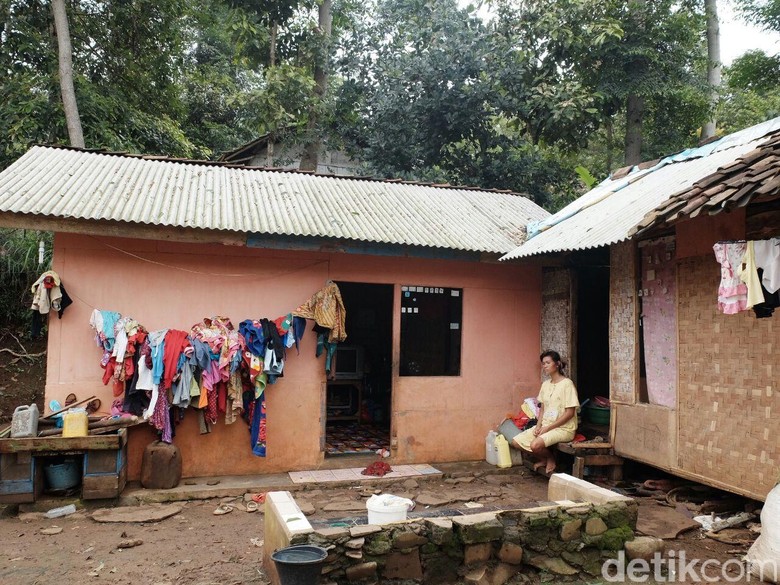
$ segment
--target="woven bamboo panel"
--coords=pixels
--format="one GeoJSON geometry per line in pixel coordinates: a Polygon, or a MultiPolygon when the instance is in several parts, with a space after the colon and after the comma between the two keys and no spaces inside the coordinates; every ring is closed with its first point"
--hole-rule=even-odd
{"type": "Polygon", "coordinates": [[[610,246],[610,324],[609,328],[610,348],[610,398],[616,402],[631,403],[636,402],[637,356],[637,334],[636,261],[635,242],[629,241],[610,246]]]}
{"type": "Polygon", "coordinates": [[[723,316],[717,309],[717,291],[719,279],[719,266],[712,255],[687,259],[680,262],[678,271],[679,293],[679,410],[678,465],[681,469],[748,492],[763,499],[777,481],[780,462],[780,390],[778,383],[780,363],[780,309],[769,319],[756,319],[752,311],[723,316]]]}
{"type": "Polygon", "coordinates": [[[542,285],[542,303],[541,346],[542,350],[552,349],[559,352],[563,360],[569,362],[569,373],[576,373],[576,366],[570,361],[573,354],[572,341],[573,337],[571,328],[573,323],[570,291],[571,287],[571,277],[568,269],[545,268],[543,272],[542,285]]]}

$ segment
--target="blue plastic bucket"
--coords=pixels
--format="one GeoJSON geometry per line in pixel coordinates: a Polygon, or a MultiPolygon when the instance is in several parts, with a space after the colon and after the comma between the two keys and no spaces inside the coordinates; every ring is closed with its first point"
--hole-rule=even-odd
{"type": "Polygon", "coordinates": [[[44,473],[47,485],[53,490],[64,490],[74,487],[80,483],[80,468],[75,460],[67,460],[62,463],[56,464],[52,464],[44,466],[44,473]]]}
{"type": "Polygon", "coordinates": [[[328,553],[324,548],[311,545],[296,545],[277,550],[271,556],[275,564],[281,585],[317,585],[320,581],[321,571],[328,553]]]}

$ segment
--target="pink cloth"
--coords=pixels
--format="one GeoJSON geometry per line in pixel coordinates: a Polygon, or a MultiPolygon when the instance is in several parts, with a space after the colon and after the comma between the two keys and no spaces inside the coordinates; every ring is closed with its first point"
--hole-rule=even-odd
{"type": "Polygon", "coordinates": [[[725,243],[716,243],[713,247],[717,261],[721,264],[721,279],[718,291],[718,309],[725,314],[734,314],[747,309],[747,287],[741,280],[739,276],[741,265],[747,249],[747,242],[727,242],[725,243]]]}

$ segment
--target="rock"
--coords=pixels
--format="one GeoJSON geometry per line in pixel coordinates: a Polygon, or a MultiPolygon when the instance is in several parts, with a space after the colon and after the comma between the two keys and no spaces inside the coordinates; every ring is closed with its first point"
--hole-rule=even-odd
{"type": "Polygon", "coordinates": [[[597,518],[591,518],[587,520],[585,528],[586,533],[591,536],[596,536],[602,534],[607,531],[608,528],[604,521],[600,518],[596,517],[597,518]]]}
{"type": "Polygon", "coordinates": [[[463,565],[470,566],[480,563],[485,563],[490,560],[492,553],[492,543],[486,543],[465,545],[463,565]]]}
{"type": "Polygon", "coordinates": [[[363,554],[362,551],[358,550],[349,550],[344,554],[349,558],[361,560],[363,558],[363,554]]]}
{"type": "Polygon", "coordinates": [[[462,484],[466,484],[474,482],[476,478],[473,476],[469,476],[467,477],[463,477],[455,478],[456,482],[457,483],[462,484]]]}
{"type": "Polygon", "coordinates": [[[57,526],[53,526],[49,528],[44,528],[40,530],[40,533],[44,535],[55,535],[61,533],[63,530],[63,528],[57,526]]]}
{"type": "Polygon", "coordinates": [[[504,526],[496,517],[495,513],[488,512],[485,513],[462,516],[453,518],[454,527],[464,544],[470,544],[487,542],[499,540],[503,537],[504,530],[504,526]]]}
{"type": "Polygon", "coordinates": [[[452,520],[445,518],[428,518],[424,520],[430,531],[429,540],[436,545],[442,545],[452,543],[454,536],[452,520]]]}
{"type": "Polygon", "coordinates": [[[580,536],[580,530],[583,523],[581,519],[578,519],[567,522],[561,526],[560,535],[561,539],[566,542],[576,539],[580,536]]]}
{"type": "Polygon", "coordinates": [[[380,526],[372,525],[362,525],[358,526],[350,527],[350,537],[356,538],[376,533],[381,532],[382,528],[380,526]]]}
{"type": "Polygon", "coordinates": [[[640,559],[650,561],[656,553],[663,553],[665,549],[665,544],[662,539],[648,536],[640,536],[624,543],[624,547],[629,560],[640,559]]]}
{"type": "Polygon", "coordinates": [[[413,490],[419,488],[419,484],[416,480],[412,479],[407,479],[402,484],[405,489],[409,490],[413,490]]]}
{"type": "Polygon", "coordinates": [[[445,498],[430,494],[426,493],[421,493],[416,499],[416,503],[423,506],[439,506],[447,504],[453,500],[450,498],[445,498]]]}
{"type": "Polygon", "coordinates": [[[92,519],[98,522],[130,523],[153,522],[159,521],[175,515],[181,512],[183,508],[183,504],[177,503],[171,504],[155,504],[149,505],[95,510],[92,514],[92,519]]]}
{"type": "Polygon", "coordinates": [[[519,545],[508,542],[504,542],[498,554],[498,558],[504,563],[512,565],[519,565],[522,563],[523,555],[523,548],[519,545]]]}
{"type": "Polygon", "coordinates": [[[345,527],[328,527],[315,530],[315,534],[329,541],[334,541],[345,536],[350,536],[350,531],[345,527]]]}
{"type": "Polygon", "coordinates": [[[492,474],[490,475],[486,475],[481,478],[486,483],[493,485],[498,485],[498,486],[510,483],[510,477],[506,475],[498,475],[492,474]]]}
{"type": "Polygon", "coordinates": [[[346,569],[346,576],[349,581],[357,581],[367,579],[376,580],[377,568],[377,563],[373,561],[352,566],[346,569]]]}
{"type": "Polygon", "coordinates": [[[413,532],[400,532],[402,533],[397,533],[393,541],[394,548],[399,549],[404,549],[418,547],[428,543],[428,539],[418,535],[413,532]]]}
{"type": "Polygon", "coordinates": [[[351,539],[344,544],[345,548],[352,549],[361,549],[365,542],[365,538],[357,538],[351,539]]]}
{"type": "Polygon", "coordinates": [[[117,548],[122,549],[134,548],[143,544],[143,540],[139,539],[131,539],[129,540],[123,540],[118,544],[117,548]]]}
{"type": "Polygon", "coordinates": [[[313,514],[317,511],[315,507],[311,502],[303,501],[299,501],[295,503],[297,503],[302,513],[308,516],[313,514]]]}
{"type": "Polygon", "coordinates": [[[45,518],[45,513],[41,512],[23,512],[18,514],[18,519],[23,522],[39,521],[45,518]]]}
{"type": "Polygon", "coordinates": [[[520,571],[520,567],[513,565],[504,563],[500,563],[494,570],[491,577],[491,585],[503,585],[513,577],[516,573],[520,571]]]}
{"type": "Polygon", "coordinates": [[[393,548],[389,536],[386,532],[380,532],[368,539],[368,540],[365,546],[365,553],[372,556],[386,554],[393,548]]]}
{"type": "Polygon", "coordinates": [[[470,570],[464,575],[464,579],[466,583],[476,585],[490,585],[490,581],[487,575],[487,569],[484,565],[480,567],[477,567],[470,570]]]}
{"type": "Polygon", "coordinates": [[[419,549],[415,548],[411,552],[407,553],[397,552],[387,555],[383,575],[384,579],[409,579],[418,580],[422,579],[423,575],[419,552],[419,549]]]}
{"type": "Polygon", "coordinates": [[[560,558],[553,558],[542,555],[530,553],[525,562],[541,570],[558,575],[570,576],[578,574],[578,570],[568,564],[560,558]]]}

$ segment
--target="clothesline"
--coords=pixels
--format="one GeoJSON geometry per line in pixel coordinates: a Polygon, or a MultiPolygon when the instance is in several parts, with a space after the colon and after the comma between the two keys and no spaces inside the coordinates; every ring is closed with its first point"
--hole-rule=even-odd
{"type": "MultiPolygon", "coordinates": [[[[177,270],[193,274],[212,276],[234,278],[258,278],[260,275],[248,273],[218,273],[189,269],[179,266],[152,260],[104,242],[93,236],[88,236],[105,247],[129,256],[141,261],[166,268],[177,270]]],[[[329,260],[323,260],[314,262],[298,268],[281,272],[275,274],[262,276],[263,280],[277,279],[286,276],[324,264],[329,264],[329,260]]]]}
{"type": "Polygon", "coordinates": [[[779,237],[766,240],[738,240],[720,241],[713,245],[714,256],[721,266],[721,279],[718,290],[718,309],[725,314],[735,314],[752,308],[757,318],[769,317],[780,304],[780,245],[779,237]]]}

